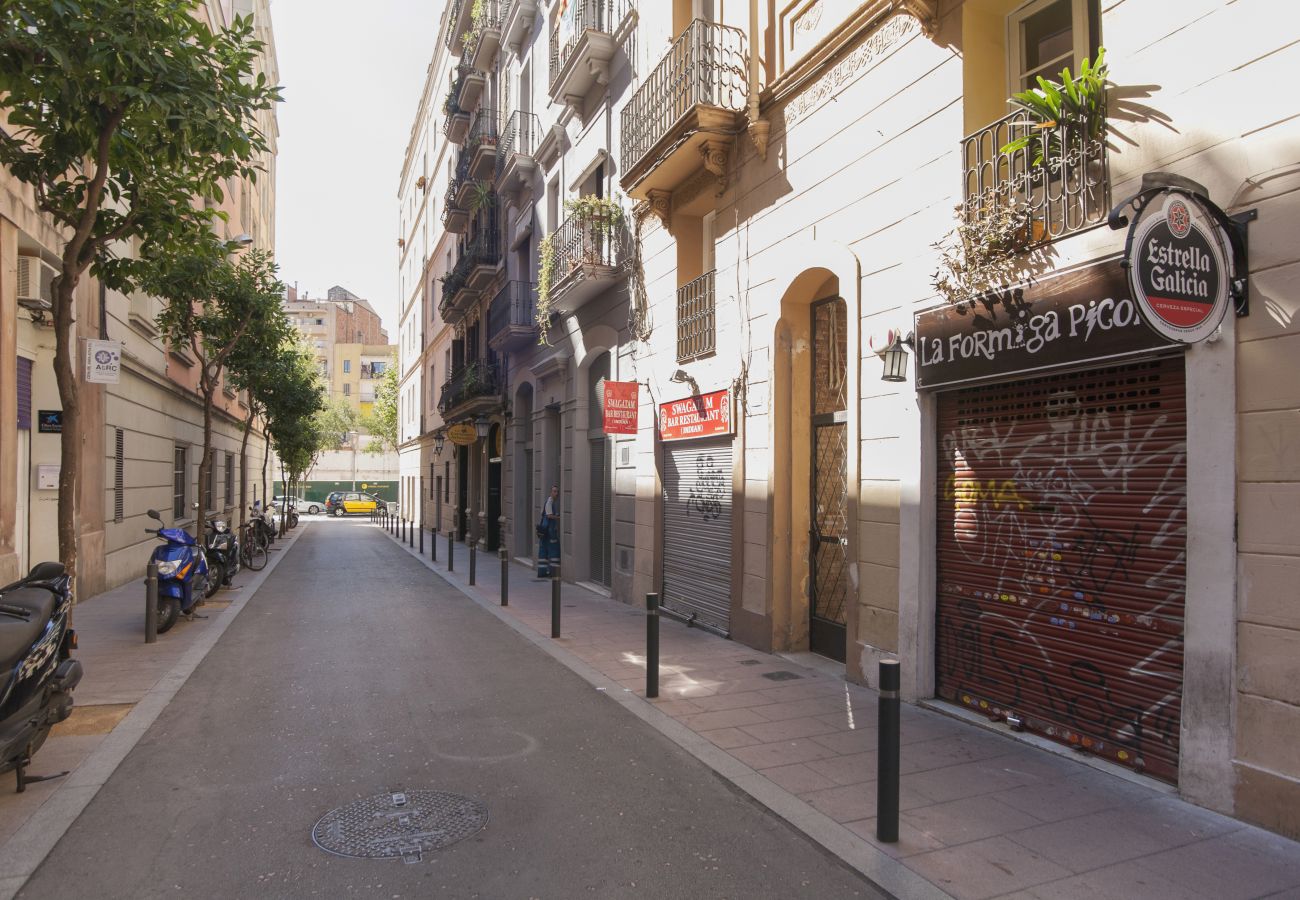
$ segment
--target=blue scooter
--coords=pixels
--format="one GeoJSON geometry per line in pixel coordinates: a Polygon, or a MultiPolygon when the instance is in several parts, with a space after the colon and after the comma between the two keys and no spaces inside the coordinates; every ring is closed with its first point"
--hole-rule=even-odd
{"type": "MultiPolygon", "coordinates": [[[[145,529],[146,533],[155,534],[165,543],[154,550],[151,559],[158,567],[157,633],[164,633],[174,625],[180,615],[192,615],[199,602],[215,593],[220,585],[210,578],[206,556],[196,540],[184,528],[145,529]]],[[[150,509],[146,513],[161,524],[162,520],[157,510],[150,509]]]]}

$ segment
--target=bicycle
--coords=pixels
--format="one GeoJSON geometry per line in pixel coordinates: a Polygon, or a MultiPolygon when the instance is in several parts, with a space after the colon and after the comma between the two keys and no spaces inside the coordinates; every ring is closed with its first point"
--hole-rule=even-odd
{"type": "Polygon", "coordinates": [[[240,529],[240,555],[241,565],[253,571],[259,571],[265,567],[269,558],[265,536],[252,527],[252,523],[245,522],[240,529]]]}

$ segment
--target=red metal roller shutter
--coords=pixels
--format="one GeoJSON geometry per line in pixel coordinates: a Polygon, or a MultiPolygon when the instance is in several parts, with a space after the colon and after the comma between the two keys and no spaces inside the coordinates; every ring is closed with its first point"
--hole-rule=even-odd
{"type": "Polygon", "coordinates": [[[1186,407],[1182,358],[1174,357],[943,393],[938,399],[937,678],[939,695],[992,717],[1017,716],[1025,728],[1175,783],[1177,776],[1183,665],[1186,511],[1186,407]]]}

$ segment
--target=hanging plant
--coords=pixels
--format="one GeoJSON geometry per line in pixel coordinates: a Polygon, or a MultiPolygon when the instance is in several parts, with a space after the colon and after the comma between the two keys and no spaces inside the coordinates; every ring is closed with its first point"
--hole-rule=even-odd
{"type": "Polygon", "coordinates": [[[1094,62],[1085,57],[1081,62],[1077,79],[1072,76],[1069,67],[1062,69],[1059,83],[1038,77],[1039,88],[1013,94],[1008,103],[1027,112],[1038,123],[1034,130],[1004,145],[999,151],[1004,154],[1034,147],[1033,165],[1042,166],[1063,157],[1063,136],[1093,142],[1104,137],[1105,128],[1107,67],[1104,48],[1099,48],[1094,62]]]}
{"type": "Polygon", "coordinates": [[[537,297],[535,319],[539,332],[539,344],[548,345],[548,330],[552,311],[551,286],[554,270],[554,232],[549,232],[539,242],[540,262],[537,289],[537,297]]]}
{"type": "Polygon", "coordinates": [[[1034,248],[1031,215],[1023,201],[1012,198],[992,208],[969,214],[962,205],[956,207],[957,226],[933,246],[940,256],[939,267],[932,277],[932,285],[941,296],[963,313],[980,298],[1025,280],[1030,276],[1037,261],[1033,255],[1023,252],[1034,248]]]}
{"type": "Polygon", "coordinates": [[[615,198],[599,198],[592,196],[564,200],[565,211],[572,217],[579,217],[590,223],[597,233],[605,234],[609,233],[624,222],[624,213],[621,203],[615,198]]]}

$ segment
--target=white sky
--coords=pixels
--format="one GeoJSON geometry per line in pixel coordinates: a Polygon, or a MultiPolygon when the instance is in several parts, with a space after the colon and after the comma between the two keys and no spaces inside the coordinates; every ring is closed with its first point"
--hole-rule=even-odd
{"type": "Polygon", "coordinates": [[[407,140],[436,40],[442,0],[272,0],[272,21],[285,101],[278,110],[280,134],[277,168],[276,254],[282,280],[316,297],[337,283],[370,300],[381,314],[391,340],[396,341],[399,305],[397,295],[398,183],[407,140]]]}

